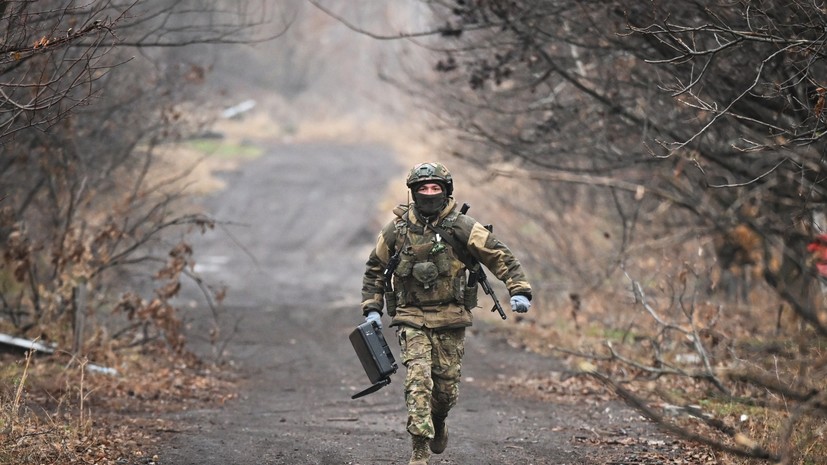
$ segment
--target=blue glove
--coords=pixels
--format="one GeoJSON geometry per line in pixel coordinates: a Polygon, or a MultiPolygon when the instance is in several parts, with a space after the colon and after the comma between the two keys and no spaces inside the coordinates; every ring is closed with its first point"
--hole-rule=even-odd
{"type": "Polygon", "coordinates": [[[378,325],[380,330],[382,327],[381,317],[380,313],[374,310],[375,311],[371,311],[366,315],[365,320],[367,322],[375,321],[378,325]]]}
{"type": "Polygon", "coordinates": [[[528,298],[523,295],[516,295],[511,297],[510,302],[513,311],[519,313],[525,313],[530,309],[531,303],[528,298]]]}

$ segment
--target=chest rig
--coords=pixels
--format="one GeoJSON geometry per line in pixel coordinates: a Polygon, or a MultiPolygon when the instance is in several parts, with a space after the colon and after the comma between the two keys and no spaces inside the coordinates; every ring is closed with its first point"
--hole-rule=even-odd
{"type": "MultiPolygon", "coordinates": [[[[465,267],[452,246],[438,233],[427,225],[410,223],[408,216],[413,213],[409,209],[396,220],[396,245],[399,249],[399,262],[393,274],[393,287],[397,306],[402,307],[412,306],[421,307],[426,311],[439,305],[454,303],[464,304],[466,282],[465,267]]],[[[452,232],[454,223],[461,213],[454,210],[438,223],[439,229],[445,232],[452,232]]]]}

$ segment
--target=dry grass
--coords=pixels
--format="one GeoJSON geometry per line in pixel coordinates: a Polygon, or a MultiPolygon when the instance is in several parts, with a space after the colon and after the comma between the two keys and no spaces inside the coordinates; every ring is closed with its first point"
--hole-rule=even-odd
{"type": "Polygon", "coordinates": [[[120,354],[117,377],[96,372],[86,360],[66,359],[59,356],[41,357],[4,355],[3,383],[0,392],[0,464],[68,463],[123,464],[152,463],[149,451],[156,449],[159,433],[173,427],[170,422],[159,418],[159,414],[223,402],[235,396],[232,383],[194,361],[168,356],[161,351],[120,354]]]}
{"type": "MultiPolygon", "coordinates": [[[[678,375],[654,375],[635,366],[659,368],[653,359],[656,347],[661,360],[688,373],[705,371],[687,337],[678,331],[667,331],[636,303],[629,292],[624,294],[607,286],[594,291],[582,301],[577,312],[572,312],[572,303],[561,300],[559,306],[543,306],[544,314],[528,315],[516,326],[501,326],[502,330],[513,345],[563,360],[568,368],[562,372],[528,379],[502,381],[500,388],[557,402],[582,402],[584,397],[597,400],[615,397],[613,389],[587,374],[594,370],[617,380],[624,389],[639,397],[670,424],[713,439],[731,447],[749,449],[754,445],[789,458],[788,463],[813,464],[827,461],[827,444],[824,440],[827,422],[816,406],[823,394],[808,402],[801,402],[761,387],[764,383],[775,384],[800,392],[827,392],[827,381],[825,341],[810,331],[799,331],[797,321],[776,330],[778,302],[766,288],[754,288],[750,303],[738,305],[726,301],[695,300],[689,313],[671,307],[669,283],[679,282],[679,270],[664,273],[662,287],[650,282],[649,302],[664,319],[678,328],[697,332],[712,364],[711,369],[732,391],[732,397],[725,396],[705,380],[678,375]],[[732,430],[728,435],[690,415],[670,413],[673,406],[697,405],[704,414],[732,430]],[[739,377],[744,372],[765,380],[760,383],[744,382],[739,377]],[[621,362],[613,353],[631,362],[621,362]]],[[[730,464],[763,463],[719,453],[715,463],[730,464]]]]}

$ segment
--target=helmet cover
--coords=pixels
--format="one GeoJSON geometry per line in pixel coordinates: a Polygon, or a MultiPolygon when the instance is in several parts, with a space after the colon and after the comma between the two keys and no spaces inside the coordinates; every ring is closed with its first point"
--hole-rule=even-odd
{"type": "Polygon", "coordinates": [[[438,162],[428,162],[415,165],[410,171],[405,184],[414,192],[416,187],[424,183],[432,182],[440,184],[448,196],[452,196],[453,187],[453,183],[451,174],[445,166],[438,162]]]}

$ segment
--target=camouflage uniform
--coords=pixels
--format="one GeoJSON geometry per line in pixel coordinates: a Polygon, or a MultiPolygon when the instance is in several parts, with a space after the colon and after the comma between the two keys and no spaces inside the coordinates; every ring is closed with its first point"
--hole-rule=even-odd
{"type": "MultiPolygon", "coordinates": [[[[367,262],[362,291],[362,309],[364,316],[373,311],[381,312],[386,303],[392,326],[397,326],[403,364],[407,367],[405,394],[408,413],[407,430],[413,436],[434,437],[433,417],[444,418],[457,401],[464,347],[465,328],[472,325],[471,309],[476,306],[477,286],[468,287],[465,266],[451,246],[438,235],[415,210],[416,204],[398,206],[394,211],[396,218],[383,228],[367,262]],[[384,271],[390,259],[401,248],[400,260],[393,277],[393,292],[385,287],[384,271]]],[[[518,261],[507,247],[482,225],[469,216],[459,213],[454,198],[449,198],[445,206],[433,221],[441,230],[453,235],[453,243],[462,244],[468,253],[480,262],[504,283],[512,296],[519,294],[531,298],[531,288],[518,261]]]]}
{"type": "Polygon", "coordinates": [[[457,402],[464,345],[465,328],[456,328],[437,331],[427,328],[415,328],[407,326],[401,326],[398,331],[400,347],[402,351],[402,362],[407,368],[405,383],[405,396],[408,413],[407,428],[409,434],[434,438],[434,428],[432,416],[445,418],[449,411],[457,402]]]}

